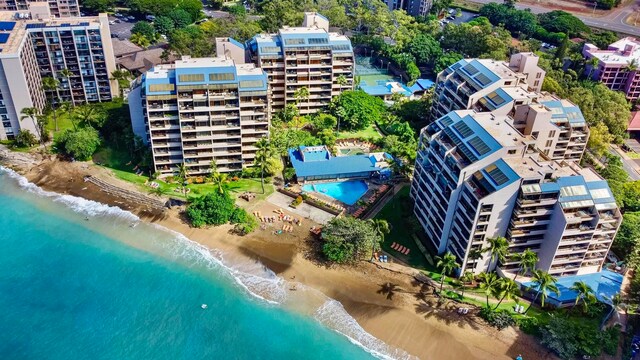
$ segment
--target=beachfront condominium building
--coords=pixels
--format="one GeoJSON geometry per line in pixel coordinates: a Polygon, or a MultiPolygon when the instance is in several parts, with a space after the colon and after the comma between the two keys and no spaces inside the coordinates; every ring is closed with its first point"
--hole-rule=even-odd
{"type": "Polygon", "coordinates": [[[266,73],[252,64],[236,64],[233,60],[225,58],[197,58],[184,57],[171,64],[158,65],[145,73],[129,94],[131,118],[134,132],[150,145],[153,154],[154,170],[163,175],[173,175],[181,164],[185,165],[190,175],[202,175],[210,173],[212,160],[216,163],[219,172],[241,171],[244,166],[251,165],[255,157],[256,142],[269,135],[269,91],[266,73]]]}
{"type": "Polygon", "coordinates": [[[638,66],[640,62],[640,42],[634,38],[627,37],[610,44],[606,50],[600,50],[595,45],[588,43],[583,46],[583,54],[587,60],[586,73],[594,80],[599,81],[611,89],[624,92],[629,100],[637,100],[640,96],[640,73],[638,66]],[[596,59],[592,64],[591,59],[596,59]]]}
{"type": "MultiPolygon", "coordinates": [[[[455,255],[461,265],[461,272],[470,271],[478,273],[490,267],[490,255],[485,250],[489,238],[504,236],[508,239],[511,252],[516,253],[529,249],[537,253],[540,259],[537,267],[559,276],[582,274],[596,272],[601,269],[612,241],[621,222],[621,215],[606,181],[590,169],[582,169],[572,161],[552,161],[537,149],[535,138],[522,134],[515,126],[512,117],[490,113],[477,113],[471,109],[451,112],[422,129],[410,196],[415,200],[414,212],[425,231],[425,244],[439,253],[449,251],[455,255]]],[[[502,272],[516,271],[519,264],[510,259],[499,267],[502,272]]]]}
{"type": "Polygon", "coordinates": [[[535,146],[547,157],[553,160],[564,160],[579,161],[586,148],[589,132],[586,122],[579,108],[570,101],[539,91],[546,72],[537,66],[538,57],[530,53],[520,53],[512,56],[508,63],[481,59],[462,60],[452,65],[439,74],[435,91],[432,115],[436,118],[446,115],[450,111],[467,109],[479,112],[490,112],[496,115],[507,115],[513,119],[514,127],[521,133],[535,140],[535,146]]]}
{"type": "Polygon", "coordinates": [[[283,110],[288,104],[296,105],[301,114],[311,114],[327,106],[334,96],[338,96],[342,91],[354,89],[354,54],[350,40],[345,36],[329,32],[329,21],[323,16],[316,13],[306,13],[302,27],[284,27],[276,34],[259,34],[247,43],[250,54],[250,59],[267,73],[272,93],[272,111],[283,110]]]}
{"type": "Polygon", "coordinates": [[[28,19],[17,18],[13,12],[0,12],[0,118],[2,122],[0,129],[0,139],[14,138],[21,129],[29,129],[34,135],[38,133],[30,121],[20,121],[22,108],[33,107],[43,110],[47,99],[57,102],[63,101],[78,104],[111,100],[118,93],[116,81],[110,80],[110,74],[115,68],[115,61],[111,44],[107,14],[102,14],[96,17],[52,19],[47,4],[39,6],[35,3],[31,3],[31,13],[28,19]],[[45,93],[42,89],[42,80],[46,77],[53,77],[61,83],[55,93],[45,93]],[[65,74],[64,69],[70,70],[70,74],[65,74]]]}
{"type": "Polygon", "coordinates": [[[43,4],[49,8],[52,16],[56,18],[65,17],[76,17],[80,16],[79,4],[77,0],[51,0],[45,1],[17,0],[0,0],[0,11],[7,11],[18,12],[18,16],[27,19],[32,6],[40,4],[43,4]]]}

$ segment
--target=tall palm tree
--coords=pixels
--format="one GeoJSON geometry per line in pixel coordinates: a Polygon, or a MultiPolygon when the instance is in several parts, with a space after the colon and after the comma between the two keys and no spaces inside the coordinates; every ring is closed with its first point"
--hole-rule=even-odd
{"type": "Polygon", "coordinates": [[[499,283],[497,289],[497,294],[499,295],[500,299],[498,303],[493,310],[496,310],[499,306],[505,299],[509,301],[515,299],[517,299],[520,295],[520,288],[518,284],[514,280],[507,278],[502,278],[498,281],[499,283]]]}
{"type": "Polygon", "coordinates": [[[341,86],[346,86],[348,83],[347,77],[342,74],[336,78],[336,82],[341,86]]]}
{"type": "Polygon", "coordinates": [[[526,308],[525,314],[528,312],[532,305],[540,296],[541,302],[541,307],[544,307],[544,304],[547,297],[547,292],[551,292],[559,296],[560,292],[556,285],[557,279],[545,271],[541,270],[533,270],[532,273],[533,284],[535,284],[531,287],[536,289],[536,294],[534,298],[527,309],[526,308]]]}
{"type": "Polygon", "coordinates": [[[103,120],[105,115],[97,105],[92,103],[88,103],[79,106],[74,109],[74,116],[73,116],[78,123],[83,126],[94,127],[100,126],[103,120]]]}
{"type": "Polygon", "coordinates": [[[224,193],[224,187],[226,183],[228,178],[228,174],[224,173],[215,172],[212,176],[212,180],[213,184],[217,186],[218,190],[221,194],[224,193]]]}
{"type": "Polygon", "coordinates": [[[303,101],[304,101],[308,100],[310,95],[309,90],[307,87],[301,87],[294,92],[294,97],[296,101],[296,105],[298,105],[303,101]]]}
{"type": "Polygon", "coordinates": [[[490,257],[489,262],[487,266],[487,272],[489,272],[492,264],[494,262],[497,264],[505,261],[508,254],[508,250],[509,244],[506,238],[499,236],[487,240],[489,244],[489,246],[483,250],[490,253],[490,257]]]}
{"type": "Polygon", "coordinates": [[[624,66],[624,71],[629,72],[634,72],[637,70],[638,70],[639,65],[637,60],[634,58],[629,61],[627,61],[627,63],[625,67],[624,66]]]}
{"type": "Polygon", "coordinates": [[[499,284],[497,275],[494,273],[485,273],[478,274],[478,280],[479,288],[483,290],[485,294],[486,298],[486,306],[489,307],[489,296],[495,294],[497,290],[499,284]]]}
{"type": "Polygon", "coordinates": [[[466,271],[461,277],[460,279],[462,283],[461,292],[461,298],[464,298],[465,284],[472,284],[475,279],[475,275],[474,273],[470,271],[466,271]]]}
{"type": "Polygon", "coordinates": [[[587,65],[589,65],[589,74],[588,76],[590,80],[592,77],[593,72],[596,70],[599,65],[599,60],[598,58],[594,56],[587,61],[587,65]]]}
{"type": "Polygon", "coordinates": [[[255,145],[257,149],[254,160],[254,165],[260,168],[261,174],[261,179],[262,193],[265,194],[264,185],[264,172],[268,165],[268,160],[274,157],[275,153],[274,148],[268,140],[263,138],[257,141],[255,145]]]}
{"type": "MultiPolygon", "coordinates": [[[[66,79],[66,83],[68,86],[69,93],[70,91],[71,93],[70,77],[75,75],[74,74],[71,70],[69,70],[68,68],[64,68],[56,73],[62,78],[66,79]]],[[[73,101],[71,98],[70,104],[71,102],[71,107],[73,107],[73,101]]]]}
{"type": "Polygon", "coordinates": [[[593,290],[588,284],[583,281],[577,281],[569,288],[577,293],[577,295],[574,304],[571,310],[572,310],[582,301],[586,310],[587,304],[586,305],[588,296],[595,294],[593,290]]]}
{"type": "Polygon", "coordinates": [[[455,269],[460,267],[456,260],[456,257],[449,251],[442,256],[436,256],[437,263],[436,264],[437,268],[441,269],[441,275],[440,288],[439,293],[442,293],[443,285],[446,275],[455,269]]]}
{"type": "Polygon", "coordinates": [[[34,126],[35,130],[40,142],[43,146],[46,152],[46,147],[40,126],[37,120],[39,113],[39,109],[35,107],[26,107],[21,110],[21,115],[20,120],[29,119],[31,120],[34,126]]]}
{"type": "Polygon", "coordinates": [[[56,110],[55,106],[57,101],[58,95],[57,91],[61,83],[56,79],[52,77],[43,77],[41,85],[42,89],[46,92],[49,103],[52,110],[54,121],[55,131],[58,132],[58,124],[56,110]]]}
{"type": "Polygon", "coordinates": [[[186,167],[185,163],[181,163],[183,164],[178,165],[178,172],[177,176],[180,181],[180,185],[182,188],[185,198],[187,193],[186,190],[186,184],[188,177],[188,170],[186,167]]]}
{"type": "Polygon", "coordinates": [[[382,219],[370,219],[369,221],[372,225],[374,229],[374,230],[379,237],[379,243],[373,242],[372,247],[372,255],[377,249],[376,250],[376,245],[384,242],[385,235],[390,233],[390,228],[389,224],[386,220],[382,219]]]}
{"type": "Polygon", "coordinates": [[[530,271],[534,269],[538,261],[537,253],[529,249],[527,249],[521,253],[516,253],[511,256],[513,260],[521,262],[513,278],[514,282],[519,274],[525,275],[530,271]]]}
{"type": "Polygon", "coordinates": [[[128,70],[124,69],[118,69],[111,72],[111,76],[110,80],[114,80],[117,81],[119,92],[120,97],[122,98],[124,94],[124,88],[128,87],[130,83],[129,82],[129,81],[132,77],[131,73],[128,70]]]}

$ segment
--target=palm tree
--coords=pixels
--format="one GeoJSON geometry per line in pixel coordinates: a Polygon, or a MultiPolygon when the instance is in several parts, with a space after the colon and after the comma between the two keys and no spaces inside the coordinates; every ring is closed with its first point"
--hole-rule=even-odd
{"type": "Polygon", "coordinates": [[[557,279],[545,271],[541,270],[533,270],[532,274],[533,284],[532,288],[536,288],[536,294],[534,298],[527,309],[526,308],[525,314],[528,312],[532,305],[540,296],[541,302],[541,307],[544,307],[544,304],[547,297],[547,292],[551,292],[557,295],[559,295],[560,292],[556,285],[557,279]]]}
{"type": "Polygon", "coordinates": [[[274,148],[268,140],[263,138],[257,141],[255,145],[257,149],[254,160],[254,165],[260,168],[261,174],[261,179],[262,193],[265,194],[264,185],[264,172],[268,165],[268,160],[270,160],[275,154],[274,148]]]}
{"type": "Polygon", "coordinates": [[[348,83],[348,81],[345,75],[341,74],[336,78],[336,82],[342,87],[347,85],[348,83]]]}
{"type": "Polygon", "coordinates": [[[580,301],[582,301],[586,311],[587,305],[587,299],[589,295],[593,295],[594,293],[593,289],[589,285],[583,281],[577,281],[569,288],[577,293],[577,295],[574,304],[572,307],[571,312],[578,305],[580,301]]]}
{"type": "Polygon", "coordinates": [[[214,159],[213,158],[210,162],[210,167],[208,176],[207,176],[210,181],[213,181],[213,176],[217,173],[218,173],[216,160],[214,159]]]}
{"type": "MultiPolygon", "coordinates": [[[[66,79],[66,82],[69,88],[67,89],[71,92],[70,77],[75,75],[74,74],[71,70],[70,70],[67,68],[63,68],[62,70],[58,71],[58,75],[62,78],[66,79]]],[[[73,102],[71,99],[71,106],[73,106],[73,102]]]]}
{"type": "Polygon", "coordinates": [[[228,178],[228,174],[224,173],[215,172],[212,176],[212,183],[217,186],[218,190],[221,194],[224,193],[224,187],[226,183],[228,178]]]}
{"type": "Polygon", "coordinates": [[[441,256],[436,256],[437,261],[436,266],[441,269],[441,275],[440,288],[439,293],[442,293],[443,285],[445,278],[446,274],[449,273],[455,269],[461,267],[456,261],[456,257],[449,251],[443,255],[445,256],[439,257],[441,256]]]}
{"type": "Polygon", "coordinates": [[[634,58],[627,62],[627,64],[624,69],[625,72],[634,72],[638,70],[638,65],[639,67],[638,61],[634,58]]]}
{"type": "Polygon", "coordinates": [[[87,103],[79,106],[75,108],[73,116],[78,123],[83,126],[94,127],[99,126],[104,118],[104,114],[98,106],[94,104],[87,103]]]}
{"type": "Polygon", "coordinates": [[[50,94],[49,103],[53,113],[55,130],[57,133],[58,129],[58,124],[56,111],[55,107],[55,103],[57,100],[58,94],[57,96],[57,91],[59,87],[60,83],[58,80],[52,77],[43,77],[41,85],[42,89],[48,94],[50,94]]]}
{"type": "Polygon", "coordinates": [[[309,90],[307,87],[301,87],[294,92],[294,97],[296,100],[296,105],[298,105],[303,101],[308,100],[310,95],[309,90]]]}
{"type": "MultiPolygon", "coordinates": [[[[390,233],[390,228],[389,224],[386,220],[382,219],[370,219],[369,221],[372,225],[374,229],[374,230],[379,237],[379,241],[378,244],[384,242],[385,235],[390,233]]],[[[373,242],[372,247],[372,256],[376,249],[376,242],[373,242]]]]}
{"type": "Polygon", "coordinates": [[[486,298],[486,304],[489,308],[489,296],[495,294],[499,283],[497,275],[494,273],[482,273],[478,275],[478,283],[480,289],[484,290],[486,298]]]}
{"type": "Polygon", "coordinates": [[[512,259],[520,262],[519,268],[517,270],[513,279],[515,281],[519,274],[525,275],[530,271],[534,269],[538,261],[537,253],[529,249],[527,249],[521,253],[517,253],[512,255],[512,259]]]}
{"type": "Polygon", "coordinates": [[[505,299],[509,301],[516,299],[520,296],[520,288],[518,284],[514,280],[506,278],[502,278],[497,282],[499,282],[497,290],[497,294],[501,297],[498,303],[493,310],[496,310],[499,306],[505,299]]]}
{"type": "Polygon", "coordinates": [[[21,115],[20,120],[28,119],[27,118],[31,120],[34,126],[37,135],[41,144],[46,150],[46,145],[45,145],[41,130],[40,125],[37,120],[39,113],[39,109],[35,107],[26,107],[21,110],[21,115]]]}
{"type": "Polygon", "coordinates": [[[182,188],[185,198],[187,193],[186,190],[186,184],[188,177],[188,170],[186,167],[185,163],[181,163],[183,164],[178,165],[178,172],[177,176],[180,181],[180,186],[182,186],[182,188]]]}
{"type": "Polygon", "coordinates": [[[508,252],[509,242],[503,237],[499,236],[497,237],[488,239],[489,246],[483,250],[490,253],[490,257],[489,262],[487,268],[487,272],[489,272],[492,264],[495,260],[496,266],[500,262],[505,262],[508,252]]]}
{"type": "Polygon", "coordinates": [[[475,279],[475,275],[474,273],[470,271],[466,271],[461,277],[460,279],[462,283],[461,292],[461,298],[464,298],[465,285],[466,283],[471,284],[475,279]]]}
{"type": "Polygon", "coordinates": [[[114,80],[117,81],[118,86],[119,90],[119,94],[121,98],[124,96],[124,88],[128,87],[130,83],[129,82],[132,76],[130,72],[125,69],[118,69],[111,72],[111,76],[110,80],[114,80]]]}
{"type": "Polygon", "coordinates": [[[594,56],[587,61],[587,65],[589,65],[590,66],[589,75],[588,77],[591,79],[593,73],[597,68],[599,65],[599,60],[598,58],[594,56]]]}

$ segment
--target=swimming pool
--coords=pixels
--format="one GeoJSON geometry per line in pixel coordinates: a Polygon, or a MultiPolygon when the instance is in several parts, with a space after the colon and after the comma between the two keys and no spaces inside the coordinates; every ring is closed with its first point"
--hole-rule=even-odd
{"type": "Polygon", "coordinates": [[[329,196],[348,205],[353,205],[367,192],[368,188],[367,184],[362,180],[352,180],[350,181],[345,181],[304,185],[302,189],[308,192],[315,192],[329,196]]]}

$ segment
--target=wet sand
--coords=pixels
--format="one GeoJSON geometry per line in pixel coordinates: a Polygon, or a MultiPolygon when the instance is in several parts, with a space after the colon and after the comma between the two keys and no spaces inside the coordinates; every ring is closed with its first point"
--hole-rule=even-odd
{"type": "MultiPolygon", "coordinates": [[[[105,193],[94,185],[83,181],[84,175],[96,176],[117,186],[131,190],[138,190],[135,185],[117,179],[106,169],[84,163],[63,163],[48,160],[41,163],[22,165],[17,169],[32,182],[46,190],[77,196],[119,207],[131,211],[147,221],[161,225],[181,233],[190,239],[213,249],[219,249],[234,256],[248,257],[259,261],[283,278],[309,286],[342,303],[346,310],[366,331],[390,345],[404,350],[423,359],[514,359],[519,353],[526,359],[555,359],[532,337],[512,328],[498,331],[485,325],[482,320],[471,314],[463,316],[457,314],[455,304],[450,301],[438,306],[431,289],[410,276],[379,268],[374,264],[363,262],[354,267],[328,266],[316,260],[315,249],[318,241],[309,237],[309,228],[314,225],[310,220],[304,219],[301,226],[295,226],[293,233],[274,235],[272,230],[281,228],[281,224],[271,224],[245,237],[241,237],[231,234],[229,226],[204,229],[194,229],[184,222],[180,215],[180,207],[160,212],[105,193]]],[[[250,212],[258,210],[264,215],[273,214],[274,207],[264,202],[242,204],[250,212]]]]}

